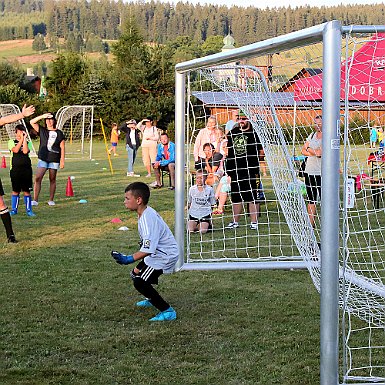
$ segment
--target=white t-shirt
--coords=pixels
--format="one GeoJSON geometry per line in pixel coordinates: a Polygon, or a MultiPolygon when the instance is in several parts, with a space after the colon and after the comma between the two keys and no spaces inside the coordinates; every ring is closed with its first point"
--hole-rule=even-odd
{"type": "Polygon", "coordinates": [[[130,134],[131,144],[134,146],[136,146],[135,129],[130,129],[130,134]]]}
{"type": "Polygon", "coordinates": [[[199,191],[198,187],[199,186],[195,185],[190,187],[189,192],[189,200],[190,206],[189,213],[192,217],[200,219],[206,216],[210,216],[212,212],[212,208],[211,206],[215,204],[215,197],[213,189],[211,186],[204,185],[203,191],[199,191]]]}
{"type": "Polygon", "coordinates": [[[140,251],[152,254],[145,257],[144,262],[149,266],[157,270],[161,269],[166,273],[171,273],[178,259],[178,247],[175,239],[171,231],[160,215],[151,207],[147,206],[138,221],[138,229],[141,240],[141,246],[140,251]]]}
{"type": "MultiPolygon", "coordinates": [[[[309,156],[306,163],[305,172],[310,175],[321,175],[321,157],[313,156],[309,156]]],[[[322,148],[322,139],[317,139],[317,137],[316,133],[312,133],[307,139],[306,141],[309,142],[309,147],[314,150],[316,150],[320,148],[322,148]]]]}

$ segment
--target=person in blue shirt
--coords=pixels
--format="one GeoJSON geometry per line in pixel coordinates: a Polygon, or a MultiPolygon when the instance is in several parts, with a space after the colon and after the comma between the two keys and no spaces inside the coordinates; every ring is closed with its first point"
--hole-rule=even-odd
{"type": "Polygon", "coordinates": [[[175,190],[175,144],[169,140],[167,133],[163,133],[160,138],[160,142],[157,147],[157,153],[156,160],[153,164],[153,167],[156,179],[156,182],[153,187],[156,188],[162,188],[161,179],[161,171],[164,170],[169,172],[171,185],[169,188],[171,190],[175,190]]]}
{"type": "Polygon", "coordinates": [[[378,136],[377,127],[372,127],[370,130],[370,147],[372,148],[376,148],[376,144],[378,136]]]}

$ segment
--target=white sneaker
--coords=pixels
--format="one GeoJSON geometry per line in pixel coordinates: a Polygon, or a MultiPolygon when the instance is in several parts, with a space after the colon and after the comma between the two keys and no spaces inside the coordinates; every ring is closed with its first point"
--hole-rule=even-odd
{"type": "Polygon", "coordinates": [[[157,186],[157,181],[155,181],[149,184],[150,187],[154,187],[157,186]]]}
{"type": "Polygon", "coordinates": [[[55,204],[55,202],[53,201],[48,201],[48,205],[50,206],[54,206],[55,204]]]}
{"type": "Polygon", "coordinates": [[[258,230],[258,223],[256,222],[251,222],[250,227],[251,230],[258,230]]]}
{"type": "Polygon", "coordinates": [[[239,227],[239,223],[237,222],[231,222],[224,228],[229,229],[234,229],[239,227]]]}
{"type": "Polygon", "coordinates": [[[133,172],[127,172],[127,177],[131,177],[134,176],[133,172]]]}
{"type": "Polygon", "coordinates": [[[32,200],[31,203],[32,206],[38,206],[38,201],[32,200]]]}
{"type": "Polygon", "coordinates": [[[148,178],[151,177],[151,174],[148,174],[144,177],[148,178]]]}

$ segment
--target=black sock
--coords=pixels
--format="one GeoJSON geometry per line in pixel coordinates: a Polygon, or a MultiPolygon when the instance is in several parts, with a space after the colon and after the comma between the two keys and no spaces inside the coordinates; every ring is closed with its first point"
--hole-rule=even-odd
{"type": "Polygon", "coordinates": [[[8,208],[6,207],[5,209],[1,210],[0,211],[0,215],[6,231],[7,237],[8,239],[10,236],[14,236],[14,231],[13,233],[11,218],[8,208]]]}

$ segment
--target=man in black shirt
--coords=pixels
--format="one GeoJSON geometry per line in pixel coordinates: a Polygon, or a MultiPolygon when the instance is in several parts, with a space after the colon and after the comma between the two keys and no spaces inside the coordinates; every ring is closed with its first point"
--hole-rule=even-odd
{"type": "Polygon", "coordinates": [[[243,203],[248,203],[248,208],[251,220],[250,228],[254,230],[258,228],[257,220],[259,212],[260,203],[264,198],[261,186],[259,170],[259,157],[263,150],[262,146],[258,137],[251,124],[243,113],[240,112],[239,121],[229,133],[227,137],[228,157],[227,155],[226,170],[227,174],[231,177],[231,198],[233,205],[233,220],[226,228],[233,229],[239,227],[239,218],[242,211],[243,203]]]}

